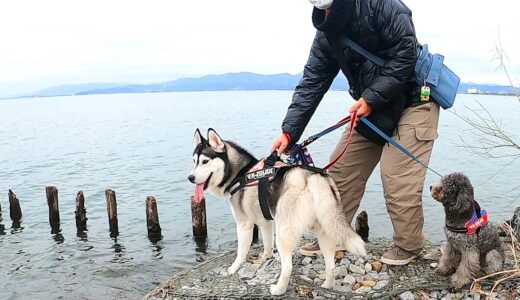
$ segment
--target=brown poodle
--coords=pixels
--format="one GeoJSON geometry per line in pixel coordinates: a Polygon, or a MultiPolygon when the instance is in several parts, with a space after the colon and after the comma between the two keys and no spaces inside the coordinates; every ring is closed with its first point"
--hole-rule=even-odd
{"type": "Polygon", "coordinates": [[[504,261],[504,249],[495,226],[487,222],[487,217],[474,199],[473,188],[468,178],[460,173],[452,173],[442,178],[440,183],[430,187],[432,197],[444,206],[446,216],[445,223],[445,232],[447,239],[443,254],[440,260],[436,271],[444,276],[452,274],[451,279],[452,286],[458,289],[469,283],[483,272],[487,274],[494,273],[502,270],[504,261]]]}

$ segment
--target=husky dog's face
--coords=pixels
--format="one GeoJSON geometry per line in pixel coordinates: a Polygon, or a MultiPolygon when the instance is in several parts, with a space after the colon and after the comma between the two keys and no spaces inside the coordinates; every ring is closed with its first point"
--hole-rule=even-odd
{"type": "Polygon", "coordinates": [[[203,185],[203,189],[213,188],[220,184],[223,178],[225,167],[226,152],[225,154],[226,147],[223,140],[220,137],[213,129],[208,129],[208,139],[203,138],[198,129],[195,132],[194,140],[193,163],[194,163],[193,168],[188,177],[189,181],[197,185],[203,185]]]}

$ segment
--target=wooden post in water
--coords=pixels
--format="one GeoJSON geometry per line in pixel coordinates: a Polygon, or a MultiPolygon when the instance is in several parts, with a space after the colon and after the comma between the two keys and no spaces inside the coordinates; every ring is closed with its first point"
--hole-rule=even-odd
{"type": "Polygon", "coordinates": [[[357,233],[365,242],[368,241],[369,234],[368,215],[366,211],[363,211],[358,214],[355,224],[355,229],[357,233]]]}
{"type": "Polygon", "coordinates": [[[9,188],[9,194],[8,192],[9,197],[10,209],[10,218],[12,219],[13,223],[13,227],[19,227],[21,218],[22,218],[22,213],[19,201],[16,195],[9,188]]]}
{"type": "Polygon", "coordinates": [[[116,195],[115,191],[111,190],[112,189],[107,189],[105,192],[106,196],[106,200],[107,210],[109,220],[110,234],[111,237],[117,237],[119,232],[118,231],[118,225],[117,208],[116,195]]]}
{"type": "Polygon", "coordinates": [[[76,201],[76,206],[75,215],[77,231],[79,233],[83,233],[81,232],[87,231],[87,220],[85,204],[85,200],[84,196],[83,191],[79,191],[77,194],[76,201]]]}
{"type": "Polygon", "coordinates": [[[51,228],[51,233],[53,234],[57,234],[61,231],[60,228],[59,201],[58,203],[58,191],[56,187],[54,186],[49,186],[47,187],[46,188],[46,193],[47,201],[49,209],[49,221],[51,228]]]}
{"type": "Polygon", "coordinates": [[[2,223],[3,220],[1,206],[1,201],[0,203],[0,235],[5,235],[5,227],[2,223]]]}
{"type": "Polygon", "coordinates": [[[257,243],[258,241],[259,235],[258,230],[258,226],[256,225],[254,225],[253,234],[252,243],[257,243]]]}
{"type": "Polygon", "coordinates": [[[206,211],[205,198],[201,199],[200,203],[196,203],[193,196],[191,196],[192,223],[193,233],[194,237],[207,237],[206,211]]]}
{"type": "Polygon", "coordinates": [[[159,241],[162,237],[161,232],[161,228],[159,223],[159,219],[156,200],[154,196],[148,196],[146,199],[146,215],[147,221],[148,237],[153,241],[159,241]]]}

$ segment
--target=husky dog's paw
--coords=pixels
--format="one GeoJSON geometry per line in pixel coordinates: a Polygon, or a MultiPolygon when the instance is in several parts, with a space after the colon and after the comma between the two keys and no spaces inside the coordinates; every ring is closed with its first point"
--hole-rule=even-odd
{"type": "Polygon", "coordinates": [[[332,280],[327,281],[327,280],[320,286],[323,288],[332,288],[334,284],[334,281],[332,280]]]}
{"type": "Polygon", "coordinates": [[[281,287],[277,284],[275,285],[271,285],[270,288],[270,293],[275,296],[282,295],[286,292],[286,288],[288,287],[281,287]]]}
{"type": "Polygon", "coordinates": [[[237,265],[233,264],[228,268],[227,273],[228,271],[228,275],[232,275],[232,274],[236,273],[236,272],[240,267],[240,265],[237,265]]]}
{"type": "Polygon", "coordinates": [[[264,252],[258,256],[258,261],[263,262],[264,262],[269,259],[273,257],[273,252],[272,250],[269,252],[264,252]]]}

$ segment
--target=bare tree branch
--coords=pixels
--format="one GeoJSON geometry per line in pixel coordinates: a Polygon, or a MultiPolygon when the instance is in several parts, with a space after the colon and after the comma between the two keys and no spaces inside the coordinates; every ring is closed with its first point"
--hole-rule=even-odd
{"type": "MultiPolygon", "coordinates": [[[[504,71],[512,89],[512,92],[514,96],[516,96],[517,99],[520,103],[520,93],[519,95],[520,88],[517,89],[513,83],[506,64],[505,65],[505,60],[507,57],[507,55],[502,47],[500,34],[498,40],[498,44],[495,45],[495,53],[492,59],[492,61],[498,61],[498,65],[496,70],[500,70],[504,71]]],[[[518,85],[520,86],[520,81],[518,85]]]]}
{"type": "MultiPolygon", "coordinates": [[[[464,135],[460,137],[463,147],[471,152],[483,157],[496,159],[511,158],[511,160],[507,163],[497,172],[484,182],[487,182],[496,176],[520,157],[520,144],[516,138],[505,130],[504,124],[502,120],[497,121],[493,115],[477,100],[478,108],[472,108],[465,105],[466,110],[466,114],[460,114],[455,111],[451,112],[469,125],[469,129],[464,130],[464,135]]],[[[507,55],[502,47],[500,36],[498,42],[495,46],[495,53],[491,61],[498,61],[497,70],[502,70],[505,74],[511,87],[513,94],[520,103],[520,89],[514,86],[513,81],[506,64],[507,55]]],[[[512,192],[518,190],[520,186],[519,186],[508,192],[512,192]]],[[[517,196],[512,203],[519,199],[520,195],[517,196]]]]}
{"type": "Polygon", "coordinates": [[[479,109],[476,109],[465,106],[468,111],[470,112],[471,116],[460,114],[455,111],[453,113],[471,127],[467,131],[475,138],[477,143],[471,143],[464,137],[460,137],[465,148],[470,150],[475,153],[486,157],[495,158],[511,157],[515,158],[520,156],[520,144],[516,142],[510,134],[505,131],[502,121],[497,122],[489,111],[478,100],[479,109]],[[514,149],[513,153],[509,153],[505,154],[509,148],[514,149]]]}

